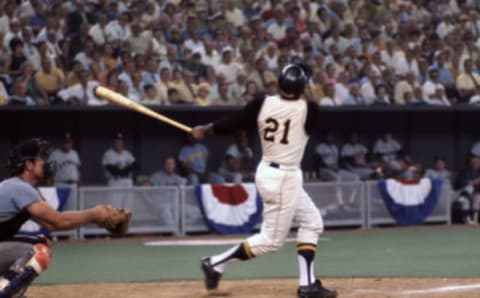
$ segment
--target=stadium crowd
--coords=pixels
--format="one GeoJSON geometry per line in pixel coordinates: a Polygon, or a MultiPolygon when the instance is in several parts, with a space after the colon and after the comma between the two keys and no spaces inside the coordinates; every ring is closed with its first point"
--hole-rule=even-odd
{"type": "Polygon", "coordinates": [[[305,97],[323,106],[386,104],[448,106],[465,103],[480,104],[480,24],[479,1],[469,0],[408,1],[404,0],[227,0],[223,1],[201,0],[161,0],[139,1],[77,0],[67,1],[45,0],[0,0],[0,104],[43,105],[53,104],[102,105],[107,103],[95,97],[92,90],[99,83],[144,104],[160,105],[189,104],[204,106],[213,105],[244,105],[258,92],[275,93],[279,68],[290,62],[308,63],[314,71],[305,97]]]}

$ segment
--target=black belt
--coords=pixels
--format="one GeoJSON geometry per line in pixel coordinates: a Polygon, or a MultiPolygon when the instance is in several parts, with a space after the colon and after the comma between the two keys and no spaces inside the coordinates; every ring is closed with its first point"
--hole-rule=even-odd
{"type": "Polygon", "coordinates": [[[269,165],[270,167],[277,168],[277,169],[281,167],[280,166],[279,164],[274,162],[270,162],[269,165]]]}

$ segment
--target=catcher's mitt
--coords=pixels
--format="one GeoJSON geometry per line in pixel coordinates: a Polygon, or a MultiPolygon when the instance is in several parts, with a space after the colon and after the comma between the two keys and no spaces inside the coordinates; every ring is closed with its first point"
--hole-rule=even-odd
{"type": "Polygon", "coordinates": [[[109,216],[105,219],[106,220],[99,225],[109,231],[112,235],[117,236],[122,236],[127,234],[129,227],[132,214],[131,211],[125,208],[117,208],[109,207],[109,216]]]}

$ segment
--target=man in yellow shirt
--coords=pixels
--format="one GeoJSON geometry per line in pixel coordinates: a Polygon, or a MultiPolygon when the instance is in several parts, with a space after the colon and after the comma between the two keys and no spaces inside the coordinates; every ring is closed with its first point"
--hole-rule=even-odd
{"type": "Polygon", "coordinates": [[[62,71],[57,68],[53,68],[50,59],[42,59],[42,69],[35,74],[34,78],[38,88],[45,98],[48,98],[49,103],[58,103],[63,102],[57,96],[57,92],[64,88],[64,75],[62,71]]]}
{"type": "Polygon", "coordinates": [[[470,97],[474,95],[476,89],[480,89],[480,77],[477,73],[473,72],[473,63],[472,59],[466,59],[464,62],[464,69],[462,73],[457,77],[456,82],[456,87],[460,95],[461,102],[469,102],[470,97]]]}

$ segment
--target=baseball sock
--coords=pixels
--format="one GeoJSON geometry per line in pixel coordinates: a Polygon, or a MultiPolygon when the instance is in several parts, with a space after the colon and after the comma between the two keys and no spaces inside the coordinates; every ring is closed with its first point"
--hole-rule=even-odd
{"type": "Polygon", "coordinates": [[[235,246],[225,252],[221,254],[217,255],[211,257],[211,263],[216,271],[222,273],[224,270],[226,265],[234,262],[239,260],[244,261],[255,257],[251,251],[248,244],[245,240],[243,243],[235,246]]]}
{"type": "Polygon", "coordinates": [[[306,286],[314,283],[316,279],[315,277],[313,265],[314,265],[314,260],[316,248],[316,244],[306,243],[298,243],[297,246],[298,257],[299,271],[299,282],[300,286],[306,286]]]}

